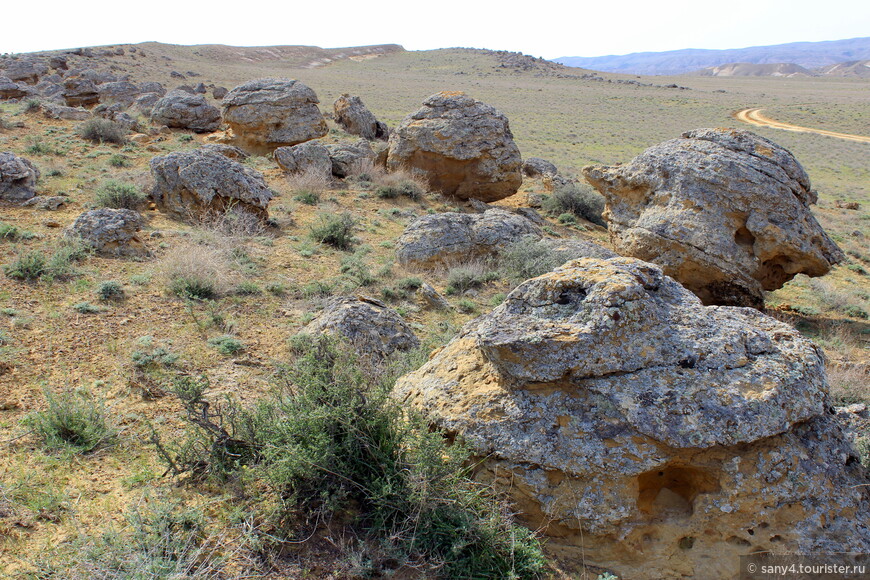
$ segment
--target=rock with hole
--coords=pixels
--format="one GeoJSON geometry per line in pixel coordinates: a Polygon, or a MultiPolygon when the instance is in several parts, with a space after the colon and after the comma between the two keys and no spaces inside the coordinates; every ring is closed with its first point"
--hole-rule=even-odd
{"type": "Polygon", "coordinates": [[[824,553],[847,552],[866,553],[870,547],[870,480],[831,412],[821,350],[792,328],[753,309],[705,305],[655,265],[631,258],[600,260],[586,258],[519,285],[495,310],[467,324],[459,335],[418,370],[398,380],[394,392],[398,404],[427,413],[436,426],[465,440],[478,458],[475,477],[510,495],[524,523],[547,534],[549,550],[567,561],[584,562],[636,580],[738,577],[739,556],[761,552],[824,553]]]}

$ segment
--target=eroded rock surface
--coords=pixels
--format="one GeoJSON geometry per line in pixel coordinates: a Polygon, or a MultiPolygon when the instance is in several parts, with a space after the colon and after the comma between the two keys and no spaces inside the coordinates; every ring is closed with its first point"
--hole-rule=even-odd
{"type": "Polygon", "coordinates": [[[327,302],[321,314],[302,329],[301,333],[313,335],[325,334],[340,337],[350,342],[359,355],[375,362],[382,361],[397,351],[407,351],[417,347],[420,343],[410,327],[396,312],[379,301],[364,297],[345,297],[333,298],[327,302]]]}
{"type": "Polygon", "coordinates": [[[277,147],[293,145],[324,136],[327,132],[327,125],[317,105],[319,101],[314,91],[300,81],[288,79],[258,79],[243,84],[233,89],[223,98],[222,105],[223,118],[233,131],[240,146],[256,151],[272,151],[277,147]]]}
{"type": "Polygon", "coordinates": [[[321,143],[312,141],[288,147],[278,147],[273,154],[276,163],[285,171],[289,173],[304,173],[309,172],[326,177],[331,176],[333,166],[329,149],[321,143]]]}
{"type": "Polygon", "coordinates": [[[333,119],[349,133],[370,140],[389,138],[389,131],[386,125],[378,120],[372,112],[365,106],[360,97],[343,94],[335,101],[333,119]]]}
{"type": "Polygon", "coordinates": [[[390,136],[387,163],[390,169],[408,168],[422,172],[434,190],[459,199],[475,198],[486,202],[495,201],[515,194],[522,183],[520,152],[513,139],[507,118],[494,108],[460,92],[440,92],[426,99],[421,109],[405,118],[390,136]]]}
{"type": "Polygon", "coordinates": [[[361,139],[354,143],[343,143],[326,145],[331,163],[331,173],[337,177],[344,178],[374,166],[376,158],[376,154],[371,147],[368,141],[361,139]]]}
{"type": "Polygon", "coordinates": [[[221,122],[220,110],[209,104],[203,96],[198,94],[193,94],[178,90],[173,90],[155,102],[150,112],[151,120],[155,123],[165,125],[172,128],[190,129],[198,133],[213,132],[220,128],[221,122]]]}
{"type": "Polygon", "coordinates": [[[17,156],[11,152],[0,152],[0,200],[17,202],[28,200],[36,195],[35,189],[37,180],[40,176],[40,172],[32,162],[25,158],[17,156]]]}
{"type": "Polygon", "coordinates": [[[762,551],[805,553],[866,552],[870,549],[870,492],[866,473],[830,411],[821,350],[790,327],[753,309],[702,305],[699,299],[654,265],[627,257],[607,260],[581,259],[518,286],[496,310],[471,322],[421,369],[399,380],[393,393],[399,403],[427,413],[438,426],[463,437],[482,460],[475,477],[511,494],[525,523],[550,535],[547,546],[561,556],[608,569],[625,579],[737,578],[739,556],[762,551]]]}
{"type": "Polygon", "coordinates": [[[117,256],[142,256],[148,253],[147,249],[138,233],[144,223],[142,216],[134,210],[126,209],[101,208],[83,213],[64,232],[65,237],[78,238],[90,246],[98,253],[117,256]]]}
{"type": "Polygon", "coordinates": [[[817,200],[808,176],[792,154],[773,142],[748,132],[725,129],[700,129],[650,148],[626,165],[586,167],[583,171],[586,179],[606,197],[605,217],[617,252],[656,263],[709,304],[763,307],[763,290],[776,290],[799,273],[819,277],[844,257],[834,242],[827,236],[808,208],[817,200]]]}
{"type": "Polygon", "coordinates": [[[215,151],[200,149],[199,150],[175,152],[154,158],[150,161],[151,172],[155,182],[152,198],[160,210],[184,219],[214,212],[224,212],[229,210],[251,214],[261,219],[268,218],[267,206],[273,195],[260,173],[215,151]]]}
{"type": "Polygon", "coordinates": [[[480,214],[464,214],[451,212],[421,216],[408,226],[396,242],[396,256],[401,265],[415,267],[430,267],[455,261],[466,261],[470,259],[492,255],[512,243],[528,235],[540,238],[542,233],[539,227],[526,218],[500,208],[492,208],[480,214]]]}

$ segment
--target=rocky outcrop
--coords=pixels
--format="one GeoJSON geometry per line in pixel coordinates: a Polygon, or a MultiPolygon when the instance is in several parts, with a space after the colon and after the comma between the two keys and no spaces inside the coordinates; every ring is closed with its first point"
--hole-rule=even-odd
{"type": "Polygon", "coordinates": [[[211,152],[220,154],[230,159],[238,161],[243,161],[250,156],[242,150],[234,146],[220,143],[209,143],[203,145],[200,149],[206,152],[211,152]]]}
{"type": "Polygon", "coordinates": [[[370,140],[381,139],[386,140],[389,136],[389,130],[385,124],[377,120],[374,114],[365,106],[360,97],[343,94],[335,101],[333,118],[348,133],[370,140]]]}
{"type": "Polygon", "coordinates": [[[36,195],[35,187],[40,174],[36,166],[29,160],[15,155],[11,152],[0,152],[0,200],[18,202],[28,200],[36,195]]]}
{"type": "Polygon", "coordinates": [[[29,93],[26,86],[22,86],[7,77],[0,76],[0,99],[18,99],[27,96],[29,93]]]}
{"type": "Polygon", "coordinates": [[[346,143],[326,145],[331,163],[331,171],[333,175],[340,178],[345,178],[375,165],[376,155],[372,149],[368,141],[361,139],[354,143],[346,143]]]}
{"type": "Polygon", "coordinates": [[[396,242],[396,255],[399,263],[407,267],[430,267],[489,256],[496,253],[510,244],[528,235],[540,238],[542,234],[540,228],[524,217],[502,209],[492,208],[480,214],[463,214],[450,212],[422,216],[409,225],[396,242]]]}
{"type": "Polygon", "coordinates": [[[300,331],[303,334],[336,336],[348,341],[362,358],[375,362],[382,361],[397,351],[405,352],[421,345],[410,327],[396,312],[377,300],[361,296],[357,297],[336,297],[327,302],[321,314],[300,331]]]}
{"type": "Polygon", "coordinates": [[[99,103],[99,92],[95,83],[87,78],[79,77],[71,77],[64,80],[64,86],[63,97],[68,107],[86,107],[93,106],[99,103]]]}
{"type": "Polygon", "coordinates": [[[83,213],[64,232],[65,237],[80,239],[98,253],[116,256],[140,256],[147,255],[148,251],[138,233],[144,223],[142,216],[134,210],[126,209],[101,208],[83,213]]]}
{"type": "Polygon", "coordinates": [[[140,94],[140,90],[138,86],[128,81],[117,81],[98,85],[98,90],[100,103],[107,104],[119,104],[127,108],[133,104],[140,94]]]}
{"type": "Polygon", "coordinates": [[[229,91],[227,88],[220,86],[216,86],[212,91],[213,98],[217,100],[221,100],[227,95],[229,91]]]}
{"type": "Polygon", "coordinates": [[[42,103],[41,108],[44,115],[48,118],[52,119],[75,120],[85,120],[91,118],[91,113],[86,109],[79,107],[70,107],[54,103],[42,103]]]}
{"type": "Polygon", "coordinates": [[[494,108],[459,92],[440,92],[426,99],[421,109],[405,118],[390,136],[387,164],[390,169],[408,168],[419,171],[427,178],[432,189],[459,199],[475,198],[486,202],[495,201],[515,194],[522,183],[520,152],[513,140],[507,118],[494,108]]]}
{"type": "Polygon", "coordinates": [[[427,413],[438,427],[464,439],[480,460],[475,477],[511,495],[522,520],[549,536],[548,549],[564,558],[607,569],[625,579],[648,580],[667,578],[737,578],[740,555],[769,551],[780,553],[866,553],[870,547],[870,493],[867,476],[831,414],[821,350],[790,327],[753,309],[707,306],[656,266],[629,257],[607,260],[581,259],[518,286],[496,310],[467,324],[460,334],[419,370],[398,380],[394,392],[398,404],[427,413]]]}
{"type": "Polygon", "coordinates": [[[817,200],[807,175],[792,154],[770,141],[748,132],[725,129],[700,129],[650,148],[629,163],[610,167],[598,166],[583,168],[584,175],[606,198],[605,216],[617,252],[660,264],[666,272],[701,297],[704,303],[762,307],[764,290],[776,290],[799,273],[814,277],[826,274],[844,255],[818,224],[808,207],[817,200]]]}
{"type": "Polygon", "coordinates": [[[312,141],[288,147],[282,147],[275,149],[273,155],[276,162],[283,170],[289,173],[302,173],[311,172],[328,178],[332,173],[333,166],[329,149],[321,143],[312,141]]]}
{"type": "Polygon", "coordinates": [[[69,198],[62,196],[43,196],[39,195],[32,198],[23,203],[22,206],[27,207],[32,207],[36,209],[50,211],[54,211],[67,204],[69,198]]]}
{"type": "Polygon", "coordinates": [[[327,125],[317,105],[319,101],[314,91],[300,81],[288,79],[258,79],[243,84],[233,89],[223,98],[222,111],[224,120],[230,127],[235,135],[238,145],[256,152],[271,151],[278,147],[293,145],[324,136],[327,132],[327,125]]]}
{"type": "Polygon", "coordinates": [[[140,94],[153,93],[159,95],[160,97],[164,96],[167,92],[165,88],[161,83],[153,81],[143,82],[138,85],[138,91],[140,94]]]}
{"type": "Polygon", "coordinates": [[[165,125],[171,128],[189,129],[197,133],[212,132],[218,130],[221,125],[220,111],[215,107],[209,104],[202,95],[193,94],[178,90],[173,90],[156,102],[153,106],[150,114],[152,122],[165,125]]]}
{"type": "Polygon", "coordinates": [[[524,160],[522,166],[523,174],[529,177],[532,177],[548,175],[558,175],[558,170],[554,164],[541,158],[532,157],[524,160]]]}
{"type": "Polygon", "coordinates": [[[268,219],[267,206],[273,195],[260,173],[219,153],[200,149],[199,150],[175,152],[154,158],[150,161],[151,173],[155,181],[152,198],[160,210],[183,219],[205,215],[210,213],[232,211],[250,214],[262,219],[268,219]]]}

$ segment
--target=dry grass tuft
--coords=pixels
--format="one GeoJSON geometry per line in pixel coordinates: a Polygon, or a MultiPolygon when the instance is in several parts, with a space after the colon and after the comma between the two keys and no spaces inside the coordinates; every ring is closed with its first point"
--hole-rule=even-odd
{"type": "Polygon", "coordinates": [[[225,293],[234,285],[236,276],[233,270],[233,263],[229,253],[225,250],[203,244],[190,243],[177,246],[170,251],[159,264],[158,269],[170,292],[184,298],[201,299],[212,299],[225,293]]]}

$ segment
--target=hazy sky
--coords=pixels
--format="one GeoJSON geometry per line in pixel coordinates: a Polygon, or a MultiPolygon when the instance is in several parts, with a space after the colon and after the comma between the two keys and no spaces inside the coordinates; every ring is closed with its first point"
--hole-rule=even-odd
{"type": "Polygon", "coordinates": [[[0,52],[18,52],[152,41],[180,44],[281,45],[310,45],[334,47],[397,43],[412,51],[456,46],[510,50],[547,58],[563,56],[593,56],[691,48],[735,48],[800,41],[831,40],[870,36],[870,2],[866,0],[733,0],[722,2],[707,0],[537,1],[494,2],[443,0],[437,2],[412,0],[371,2],[356,0],[258,2],[179,0],[146,0],[142,2],[95,0],[84,2],[44,0],[35,4],[11,0],[3,2],[2,19],[7,24],[0,35],[0,52]]]}

